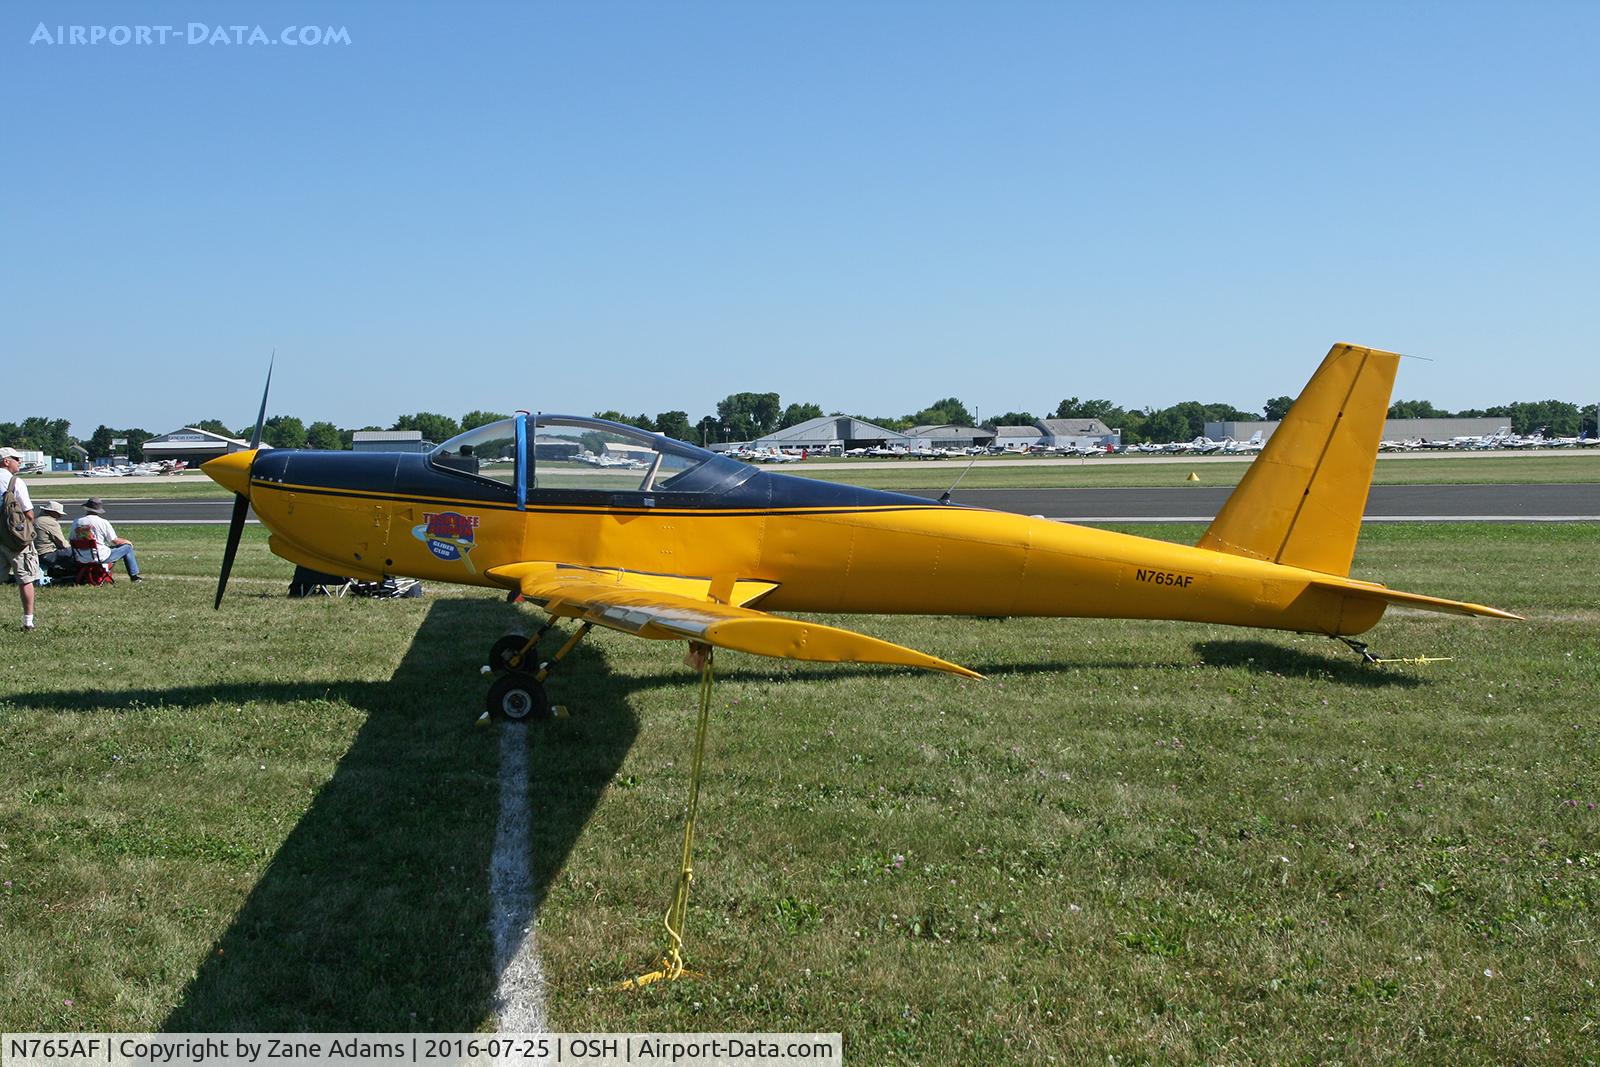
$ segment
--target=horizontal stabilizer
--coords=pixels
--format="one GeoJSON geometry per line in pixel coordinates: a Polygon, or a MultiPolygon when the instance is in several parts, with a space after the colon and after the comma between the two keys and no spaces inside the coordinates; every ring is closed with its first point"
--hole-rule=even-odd
{"type": "Polygon", "coordinates": [[[1380,601],[1388,604],[1436,612],[1521,621],[1523,617],[1492,607],[1388,589],[1380,585],[1347,580],[1343,581],[1316,581],[1311,584],[1315,587],[1333,590],[1347,596],[1380,601]]]}
{"type": "MultiPolygon", "coordinates": [[[[778,616],[732,603],[720,603],[704,592],[675,592],[661,587],[672,582],[695,583],[689,589],[716,585],[712,580],[639,575],[628,572],[567,568],[551,564],[519,564],[491,570],[489,575],[504,580],[515,576],[522,594],[555,616],[575,618],[650,639],[684,639],[764,656],[820,662],[860,662],[913,667],[981,678],[974,671],[915,650],[845,629],[778,616]]],[[[746,601],[771,590],[773,582],[731,583],[731,600],[747,592],[746,601]],[[758,590],[740,589],[740,585],[758,586],[758,590]]]]}

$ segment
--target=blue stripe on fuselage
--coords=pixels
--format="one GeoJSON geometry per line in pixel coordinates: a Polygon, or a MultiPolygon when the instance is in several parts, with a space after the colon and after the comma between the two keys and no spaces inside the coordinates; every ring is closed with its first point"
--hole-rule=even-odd
{"type": "MultiPolygon", "coordinates": [[[[251,470],[254,481],[407,497],[433,497],[515,506],[517,498],[514,486],[436,467],[422,454],[275,449],[258,453],[251,470]]],[[[752,476],[719,492],[699,493],[530,489],[528,505],[637,506],[648,496],[661,507],[772,510],[820,508],[929,507],[938,505],[923,497],[758,470],[752,476]]]]}

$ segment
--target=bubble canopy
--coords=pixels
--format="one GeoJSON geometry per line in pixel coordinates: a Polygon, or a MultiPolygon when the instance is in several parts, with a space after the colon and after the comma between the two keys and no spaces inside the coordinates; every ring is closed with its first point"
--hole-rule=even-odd
{"type": "Polygon", "coordinates": [[[740,483],[756,473],[754,468],[725,456],[648,431],[602,419],[542,414],[518,415],[469,430],[441,444],[428,455],[431,463],[441,470],[518,487],[523,492],[595,491],[617,493],[715,493],[740,483]]]}

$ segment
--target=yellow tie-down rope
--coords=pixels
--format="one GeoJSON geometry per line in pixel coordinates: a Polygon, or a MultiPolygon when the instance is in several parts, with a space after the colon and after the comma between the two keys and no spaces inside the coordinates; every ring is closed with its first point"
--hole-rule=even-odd
{"type": "Polygon", "coordinates": [[[713,676],[713,651],[710,646],[692,643],[687,661],[701,666],[701,678],[698,719],[692,759],[689,799],[683,841],[680,873],[673,899],[663,920],[669,941],[658,969],[623,982],[620,989],[638,989],[658,981],[671,981],[697,975],[683,966],[682,955],[689,890],[693,879],[692,851],[709,716],[709,707],[713,676]]]}

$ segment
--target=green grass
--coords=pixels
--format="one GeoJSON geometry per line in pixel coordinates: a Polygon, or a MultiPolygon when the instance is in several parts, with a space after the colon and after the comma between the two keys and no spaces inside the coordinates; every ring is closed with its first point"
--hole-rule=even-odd
{"type": "Polygon", "coordinates": [[[70,517],[79,514],[79,506],[91,496],[106,500],[131,499],[221,499],[229,497],[228,492],[204,475],[187,475],[165,478],[158,481],[133,481],[123,478],[73,478],[69,484],[39,484],[39,478],[26,479],[32,494],[37,500],[56,499],[64,503],[70,517]]]}
{"type": "MultiPolygon", "coordinates": [[[[1600,918],[1600,642],[1593,576],[1600,526],[1386,525],[1366,530],[1356,572],[1410,590],[1479,600],[1529,615],[1521,625],[1395,611],[1369,638],[1387,655],[1454,655],[1450,663],[1370,670],[1329,640],[1173,623],[868,617],[838,621],[981,669],[986,683],[876,668],[818,667],[725,654],[720,662],[689,923],[688,962],[709,977],[624,995],[611,985],[652,965],[673,878],[693,721],[694,681],[673,646],[597,632],[551,685],[575,715],[533,730],[534,868],[553,1026],[569,1030],[843,1030],[851,1062],[1596,1062],[1600,918]]],[[[209,610],[220,530],[170,527],[140,533],[149,583],[41,593],[41,633],[0,635],[0,881],[0,1029],[470,1029],[491,1025],[486,868],[496,815],[497,731],[475,727],[483,649],[519,612],[489,596],[435,587],[425,601],[286,601],[287,569],[250,530],[222,613],[209,610]]],[[[1140,527],[1136,532],[1192,541],[1195,527],[1140,527]]]]}

